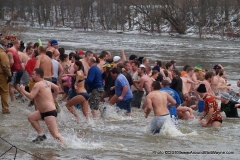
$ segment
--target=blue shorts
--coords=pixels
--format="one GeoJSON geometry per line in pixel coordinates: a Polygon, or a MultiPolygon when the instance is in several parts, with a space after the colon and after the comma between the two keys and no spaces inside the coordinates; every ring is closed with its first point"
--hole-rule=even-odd
{"type": "Polygon", "coordinates": [[[130,113],[131,111],[131,106],[132,98],[131,98],[127,100],[122,101],[124,100],[117,102],[117,105],[119,108],[127,111],[127,113],[130,113]]]}

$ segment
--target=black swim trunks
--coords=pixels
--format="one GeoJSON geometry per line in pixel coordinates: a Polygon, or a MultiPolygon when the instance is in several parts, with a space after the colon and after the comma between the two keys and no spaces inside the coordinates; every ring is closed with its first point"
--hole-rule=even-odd
{"type": "Polygon", "coordinates": [[[216,119],[212,122],[217,121],[219,122],[222,123],[222,120],[218,120],[216,119]]]}
{"type": "Polygon", "coordinates": [[[89,99],[89,94],[86,92],[81,92],[83,93],[79,93],[77,94],[83,96],[86,100],[87,102],[89,99]]]}
{"type": "Polygon", "coordinates": [[[53,111],[49,111],[44,113],[40,113],[41,115],[41,117],[44,121],[44,118],[49,116],[53,116],[57,117],[57,111],[55,110],[51,110],[53,111]]]}

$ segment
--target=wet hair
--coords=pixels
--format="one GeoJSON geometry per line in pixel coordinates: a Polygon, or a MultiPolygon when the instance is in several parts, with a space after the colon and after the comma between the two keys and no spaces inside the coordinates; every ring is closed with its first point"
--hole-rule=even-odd
{"type": "Polygon", "coordinates": [[[135,66],[139,67],[140,66],[140,62],[136,60],[133,61],[133,62],[135,66]]]}
{"type": "Polygon", "coordinates": [[[39,47],[39,43],[35,42],[37,43],[34,43],[33,48],[39,47]]]}
{"type": "Polygon", "coordinates": [[[166,62],[162,62],[162,66],[160,66],[164,69],[166,69],[166,62]]]}
{"type": "Polygon", "coordinates": [[[162,64],[160,60],[156,60],[158,61],[155,61],[160,68],[162,65],[162,64]]]}
{"type": "Polygon", "coordinates": [[[114,73],[119,74],[121,73],[121,72],[119,68],[113,68],[109,71],[113,74],[116,74],[114,73]]]}
{"type": "Polygon", "coordinates": [[[160,73],[156,70],[153,70],[152,73],[151,77],[152,76],[155,76],[153,75],[160,73]]]}
{"type": "Polygon", "coordinates": [[[167,78],[168,76],[168,71],[167,70],[163,70],[164,73],[167,78]]]}
{"type": "Polygon", "coordinates": [[[208,80],[208,79],[213,77],[214,73],[212,72],[207,72],[205,75],[205,79],[208,80]]]}
{"type": "Polygon", "coordinates": [[[69,59],[70,61],[75,53],[74,52],[70,52],[69,55],[69,59]]]}
{"type": "Polygon", "coordinates": [[[19,40],[15,40],[11,42],[13,45],[20,43],[20,41],[19,40]]]}
{"type": "Polygon", "coordinates": [[[99,56],[100,60],[101,59],[105,58],[108,54],[106,51],[103,51],[99,56]]]}
{"type": "Polygon", "coordinates": [[[73,57],[73,59],[74,57],[76,61],[79,61],[80,57],[78,54],[74,54],[73,57]]]}
{"type": "Polygon", "coordinates": [[[47,51],[46,54],[48,57],[49,55],[49,58],[53,59],[52,58],[53,53],[51,51],[47,51]]]}
{"type": "Polygon", "coordinates": [[[186,69],[192,66],[189,65],[186,65],[183,67],[183,71],[184,71],[188,70],[186,69]]]}
{"type": "Polygon", "coordinates": [[[177,62],[175,60],[171,60],[170,63],[173,64],[177,62]]]}
{"type": "Polygon", "coordinates": [[[176,69],[175,68],[172,72],[176,74],[178,76],[180,76],[182,74],[176,69]]]}
{"type": "Polygon", "coordinates": [[[156,81],[158,82],[162,82],[163,78],[163,75],[160,73],[159,73],[157,78],[156,81]]]}
{"type": "Polygon", "coordinates": [[[217,69],[216,71],[216,75],[223,76],[224,72],[224,70],[222,69],[217,69]]]}
{"type": "Polygon", "coordinates": [[[63,48],[59,48],[58,50],[60,54],[61,55],[65,54],[65,49],[63,48]]]}
{"type": "Polygon", "coordinates": [[[33,54],[35,58],[36,57],[39,55],[37,50],[34,50],[33,54]]]}
{"type": "Polygon", "coordinates": [[[192,67],[188,67],[186,70],[187,73],[194,70],[192,67]]]}
{"type": "Polygon", "coordinates": [[[163,84],[161,85],[165,87],[170,86],[170,82],[168,80],[164,80],[160,83],[163,84]]]}
{"type": "Polygon", "coordinates": [[[26,52],[27,52],[33,48],[31,45],[26,47],[26,52]]]}
{"type": "Polygon", "coordinates": [[[154,90],[160,90],[161,88],[160,83],[157,81],[153,81],[152,86],[154,90]]]}
{"type": "Polygon", "coordinates": [[[122,63],[118,63],[117,66],[117,68],[121,69],[124,68],[124,64],[122,63]]]}
{"type": "Polygon", "coordinates": [[[123,65],[126,66],[128,65],[126,64],[131,64],[127,61],[124,61],[123,65]]]}
{"type": "Polygon", "coordinates": [[[86,51],[85,56],[87,56],[91,54],[93,54],[93,52],[91,51],[86,51]]]}
{"type": "Polygon", "coordinates": [[[35,68],[34,70],[38,76],[39,74],[42,79],[44,77],[44,73],[43,69],[39,68],[35,68]]]}
{"type": "Polygon", "coordinates": [[[78,66],[78,71],[81,70],[82,70],[83,66],[82,62],[81,61],[77,61],[76,60],[75,65],[78,66]]]}
{"type": "Polygon", "coordinates": [[[146,62],[146,61],[149,59],[145,57],[145,58],[142,59],[142,63],[146,62]]]}
{"type": "Polygon", "coordinates": [[[171,63],[166,63],[166,69],[170,68],[173,64],[171,63]]]}
{"type": "Polygon", "coordinates": [[[46,53],[46,48],[42,46],[41,46],[38,48],[40,53],[46,53]]]}
{"type": "Polygon", "coordinates": [[[145,70],[147,70],[151,71],[152,69],[150,65],[147,65],[145,70]]]}
{"type": "Polygon", "coordinates": [[[67,54],[60,54],[59,58],[62,62],[69,56],[67,54]]]}
{"type": "Polygon", "coordinates": [[[140,70],[144,72],[145,73],[146,72],[146,68],[144,67],[140,67],[140,70]]]}
{"type": "Polygon", "coordinates": [[[29,42],[28,44],[27,42],[27,46],[32,46],[33,44],[33,42],[29,42]]]}
{"type": "Polygon", "coordinates": [[[95,55],[94,53],[93,58],[92,56],[90,60],[93,62],[91,63],[99,63],[100,61],[96,53],[95,55]]]}

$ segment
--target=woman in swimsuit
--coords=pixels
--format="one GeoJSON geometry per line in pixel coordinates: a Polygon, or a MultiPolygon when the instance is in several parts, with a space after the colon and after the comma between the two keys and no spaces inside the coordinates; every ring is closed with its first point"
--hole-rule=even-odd
{"type": "Polygon", "coordinates": [[[89,96],[84,86],[84,83],[85,79],[84,74],[82,70],[82,62],[80,61],[76,61],[74,65],[75,72],[76,78],[76,80],[74,84],[73,82],[74,87],[76,90],[77,95],[68,101],[66,105],[67,109],[77,118],[77,121],[80,121],[80,118],[73,106],[77,104],[81,104],[82,108],[82,111],[84,115],[87,119],[89,119],[88,108],[88,104],[89,96]]]}

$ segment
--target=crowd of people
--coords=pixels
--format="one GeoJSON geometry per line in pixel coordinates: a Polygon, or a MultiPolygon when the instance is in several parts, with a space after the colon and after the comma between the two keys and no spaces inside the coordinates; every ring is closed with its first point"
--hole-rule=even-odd
{"type": "MultiPolygon", "coordinates": [[[[193,112],[194,109],[200,113],[199,120],[202,126],[221,126],[222,122],[221,111],[225,111],[226,117],[238,117],[238,113],[237,109],[240,105],[238,102],[232,100],[229,92],[233,93],[231,85],[227,83],[226,72],[220,64],[213,66],[213,72],[203,68],[199,65],[193,66],[185,65],[182,70],[176,67],[176,62],[172,60],[166,63],[159,60],[155,60],[152,68],[148,57],[139,57],[136,55],[130,55],[128,59],[122,50],[121,55],[113,56],[109,51],[103,51],[98,54],[88,51],[79,50],[66,54],[64,48],[58,48],[58,40],[50,40],[45,47],[37,43],[29,43],[25,46],[18,39],[13,39],[10,44],[7,40],[0,39],[0,93],[2,105],[2,114],[10,114],[9,104],[17,98],[21,98],[25,96],[31,100],[29,106],[35,105],[35,111],[28,116],[29,121],[38,134],[37,138],[32,141],[37,142],[47,139],[40,126],[39,120],[44,120],[52,136],[61,142],[64,140],[58,132],[56,120],[57,115],[61,110],[57,103],[57,98],[61,93],[61,101],[66,101],[66,108],[75,116],[77,121],[80,122],[80,117],[75,109],[81,109],[86,119],[95,118],[99,117],[100,102],[106,102],[112,105],[116,105],[119,110],[124,110],[126,115],[133,116],[132,107],[143,109],[146,119],[152,109],[154,112],[154,118],[151,124],[151,132],[158,133],[166,120],[171,119],[174,125],[178,125],[178,119],[187,120],[195,118],[193,112]],[[16,90],[20,94],[14,98],[16,90]],[[222,101],[219,106],[217,100],[222,101]],[[92,112],[89,116],[89,108],[92,112]]],[[[240,87],[240,81],[237,86],[240,87]]]]}

